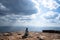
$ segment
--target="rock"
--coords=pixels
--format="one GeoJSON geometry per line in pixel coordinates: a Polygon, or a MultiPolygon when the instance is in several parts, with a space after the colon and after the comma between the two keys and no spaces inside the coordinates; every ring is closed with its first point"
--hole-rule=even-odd
{"type": "Polygon", "coordinates": [[[0,39],[3,40],[5,39],[0,39]]]}
{"type": "Polygon", "coordinates": [[[45,40],[43,39],[39,37],[38,38],[37,36],[38,40],[45,40]]]}
{"type": "Polygon", "coordinates": [[[3,33],[3,36],[11,36],[13,34],[9,33],[3,33]]]}

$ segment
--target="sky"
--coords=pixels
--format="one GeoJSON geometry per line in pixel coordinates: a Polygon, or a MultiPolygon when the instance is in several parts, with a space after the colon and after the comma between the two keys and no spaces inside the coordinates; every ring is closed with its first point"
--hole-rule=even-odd
{"type": "Polygon", "coordinates": [[[40,26],[47,27],[60,27],[60,0],[0,0],[0,26],[29,26],[42,27],[40,26]]]}

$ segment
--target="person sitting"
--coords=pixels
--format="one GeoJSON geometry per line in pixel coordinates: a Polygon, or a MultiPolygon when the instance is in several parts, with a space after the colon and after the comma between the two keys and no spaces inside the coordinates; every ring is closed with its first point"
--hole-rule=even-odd
{"type": "Polygon", "coordinates": [[[27,38],[29,34],[28,32],[28,28],[26,28],[25,33],[22,37],[23,38],[27,38]]]}

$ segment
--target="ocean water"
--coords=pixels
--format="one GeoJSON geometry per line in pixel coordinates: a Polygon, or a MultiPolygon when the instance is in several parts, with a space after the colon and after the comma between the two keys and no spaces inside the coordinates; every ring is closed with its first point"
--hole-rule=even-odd
{"type": "MultiPolygon", "coordinates": [[[[26,27],[21,27],[23,26],[19,27],[16,27],[18,26],[14,27],[8,26],[10,27],[6,26],[2,26],[1,28],[0,26],[0,32],[12,32],[16,31],[14,32],[21,31],[25,31],[26,27]]],[[[59,30],[60,32],[60,27],[27,27],[29,31],[41,32],[43,31],[41,30],[59,30]]]]}

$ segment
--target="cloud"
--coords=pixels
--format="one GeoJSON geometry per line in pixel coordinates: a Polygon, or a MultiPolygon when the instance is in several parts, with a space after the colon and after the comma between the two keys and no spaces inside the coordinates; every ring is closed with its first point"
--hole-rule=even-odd
{"type": "Polygon", "coordinates": [[[50,23],[55,23],[60,24],[60,13],[51,11],[49,11],[45,14],[43,14],[44,19],[45,19],[50,23]]]}
{"type": "Polygon", "coordinates": [[[1,9],[0,14],[0,26],[37,26],[35,27],[40,26],[60,26],[60,13],[58,12],[52,11],[55,10],[60,7],[59,4],[60,6],[59,2],[58,4],[57,1],[53,0],[32,0],[34,1],[30,0],[7,0],[9,1],[5,0],[0,0],[0,11],[1,9]],[[8,9],[9,9],[9,10],[8,11],[8,9]],[[46,12],[45,13],[45,11],[46,11],[46,12]],[[3,16],[2,17],[2,15],[3,15],[3,16]]]}
{"type": "Polygon", "coordinates": [[[4,12],[1,8],[0,11],[1,9],[0,14],[0,26],[17,26],[20,25],[18,26],[28,25],[28,22],[31,21],[31,17],[29,17],[33,14],[37,13],[37,8],[35,8],[35,4],[29,0],[25,1],[27,0],[7,0],[9,1],[5,0],[0,0],[0,2],[5,8],[5,9],[8,8],[9,10],[10,11],[6,11],[4,10],[4,12]],[[3,16],[2,17],[2,15],[3,15],[3,16]],[[26,16],[25,17],[25,15],[26,15],[26,16]]]}
{"type": "Polygon", "coordinates": [[[0,26],[37,26],[35,27],[40,26],[54,26],[52,27],[60,26],[60,13],[51,11],[47,11],[49,12],[44,13],[41,15],[36,16],[36,14],[34,15],[35,14],[31,15],[21,15],[11,14],[3,16],[0,16],[0,26]]]}
{"type": "Polygon", "coordinates": [[[47,11],[47,12],[37,16],[36,15],[32,15],[34,19],[33,19],[26,24],[28,24],[33,26],[37,26],[41,27],[39,26],[48,27],[59,27],[60,25],[60,13],[52,11],[47,11]]]}
{"type": "Polygon", "coordinates": [[[59,2],[58,4],[55,0],[41,0],[41,4],[46,8],[50,9],[51,10],[56,9],[60,6],[59,2]]]}
{"type": "MultiPolygon", "coordinates": [[[[20,23],[18,24],[20,25],[26,21],[27,21],[31,20],[30,16],[18,15],[12,14],[10,15],[0,16],[0,26],[11,26],[16,23],[16,24],[20,23]]],[[[17,25],[17,26],[18,26],[19,25],[17,25]]]]}
{"type": "MultiPolygon", "coordinates": [[[[3,9],[8,8],[10,10],[7,12],[8,13],[10,14],[14,13],[14,14],[18,14],[18,15],[31,15],[31,14],[37,13],[37,9],[34,6],[35,4],[29,0],[9,0],[7,1],[7,0],[0,0],[0,3],[4,5],[2,7],[4,7],[3,9]]],[[[1,12],[3,13],[6,13],[6,11],[4,11],[1,9],[0,10],[2,10],[1,12]]],[[[0,8],[1,8],[1,7],[0,8]]]]}
{"type": "Polygon", "coordinates": [[[0,5],[0,12],[3,11],[8,11],[9,9],[5,7],[1,2],[0,5]]]}
{"type": "Polygon", "coordinates": [[[58,15],[59,13],[51,11],[48,11],[45,15],[44,13],[44,17],[47,19],[56,19],[54,18],[58,17],[58,15]]]}

